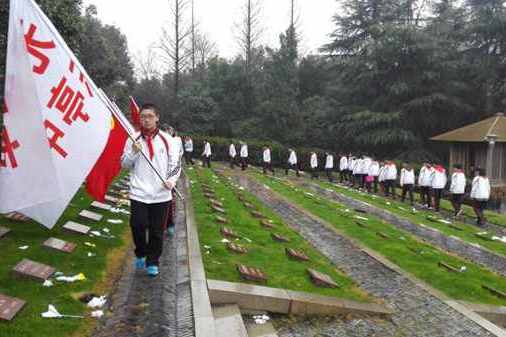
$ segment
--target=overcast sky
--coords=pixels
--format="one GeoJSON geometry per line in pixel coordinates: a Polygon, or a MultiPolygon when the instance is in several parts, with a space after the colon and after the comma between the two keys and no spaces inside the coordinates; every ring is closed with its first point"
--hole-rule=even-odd
{"type": "MultiPolygon", "coordinates": [[[[137,56],[141,50],[145,50],[151,45],[158,42],[162,27],[170,25],[170,11],[169,7],[173,0],[84,0],[84,5],[94,4],[98,10],[98,15],[103,23],[116,25],[127,37],[132,56],[137,56]]],[[[195,0],[196,14],[202,30],[207,33],[210,39],[216,43],[221,56],[229,58],[237,54],[238,50],[233,28],[235,22],[239,21],[241,6],[245,0],[195,0]]],[[[302,34],[301,51],[305,53],[316,51],[320,46],[328,41],[328,35],[333,29],[331,18],[336,11],[338,6],[336,0],[296,0],[299,17],[299,29],[302,34]]],[[[279,34],[287,29],[289,22],[289,8],[290,0],[263,0],[263,26],[265,31],[263,35],[263,43],[277,47],[279,34]]]]}

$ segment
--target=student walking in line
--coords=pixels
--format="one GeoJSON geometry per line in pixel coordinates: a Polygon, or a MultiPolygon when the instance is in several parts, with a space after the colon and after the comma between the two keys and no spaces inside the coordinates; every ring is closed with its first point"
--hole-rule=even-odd
{"type": "Polygon", "coordinates": [[[340,183],[345,183],[347,180],[348,162],[348,158],[343,154],[341,154],[340,157],[340,162],[339,166],[340,174],[340,183]]]}
{"type": "Polygon", "coordinates": [[[318,158],[316,152],[311,152],[310,163],[311,170],[312,174],[311,175],[311,179],[318,179],[318,158]]]}
{"type": "Polygon", "coordinates": [[[299,178],[300,174],[298,168],[297,157],[296,153],[293,149],[289,149],[289,156],[287,161],[287,165],[285,170],[285,174],[288,175],[289,171],[289,169],[291,169],[295,170],[297,178],[298,176],[299,178]]]}
{"type": "Polygon", "coordinates": [[[230,168],[233,169],[235,168],[236,162],[236,156],[237,154],[235,146],[232,142],[229,147],[229,154],[230,168]]]}
{"type": "Polygon", "coordinates": [[[326,155],[325,169],[327,177],[329,181],[329,182],[333,182],[333,178],[332,173],[334,165],[333,160],[333,155],[327,152],[326,155]]]}
{"type": "Polygon", "coordinates": [[[384,176],[385,196],[387,197],[391,195],[393,199],[396,199],[395,182],[396,184],[397,174],[398,174],[396,164],[392,161],[386,161],[385,168],[384,176]]]}
{"type": "Polygon", "coordinates": [[[204,168],[206,166],[209,168],[211,168],[211,160],[212,152],[210,143],[206,140],[204,142],[204,150],[202,154],[203,160],[203,164],[204,168]]]}
{"type": "Polygon", "coordinates": [[[440,165],[434,165],[434,169],[431,176],[432,201],[433,207],[436,213],[440,211],[440,202],[442,197],[443,191],[446,186],[447,182],[447,178],[446,171],[444,167],[440,165]]]}
{"type": "Polygon", "coordinates": [[[412,207],[414,204],[414,199],[413,192],[415,180],[415,176],[413,168],[408,164],[406,162],[404,165],[403,163],[403,167],[401,170],[400,181],[400,185],[402,189],[401,200],[403,203],[405,200],[406,194],[409,193],[410,203],[412,207]]]}
{"type": "Polygon", "coordinates": [[[246,143],[242,142],[239,143],[241,144],[240,151],[240,156],[241,168],[244,172],[248,166],[248,146],[246,143]]]}
{"type": "Polygon", "coordinates": [[[431,208],[431,198],[430,194],[431,184],[431,178],[433,173],[433,169],[430,163],[424,163],[419,172],[418,180],[418,184],[420,189],[420,196],[422,207],[427,208],[431,208]]]}
{"type": "Polygon", "coordinates": [[[373,185],[374,194],[378,192],[378,180],[379,176],[380,168],[379,162],[371,158],[371,162],[369,166],[368,172],[368,176],[370,176],[369,180],[371,180],[369,184],[370,185],[368,189],[369,193],[371,193],[371,185],[373,185]]]}
{"type": "Polygon", "coordinates": [[[450,192],[452,195],[452,203],[454,210],[454,217],[456,218],[460,216],[463,212],[462,205],[464,201],[466,182],[466,177],[460,164],[454,165],[453,173],[451,177],[450,192]]]}
{"type": "Polygon", "coordinates": [[[470,196],[473,202],[473,209],[477,217],[477,226],[485,226],[486,220],[484,213],[490,196],[491,187],[490,189],[490,183],[484,169],[478,168],[476,171],[475,176],[472,182],[472,187],[470,196]]]}
{"type": "Polygon", "coordinates": [[[263,173],[267,175],[267,171],[271,171],[274,176],[275,172],[272,166],[271,155],[271,149],[267,146],[265,146],[263,150],[263,173]]]}
{"type": "Polygon", "coordinates": [[[191,165],[193,166],[194,164],[192,156],[193,156],[193,142],[190,136],[186,136],[185,138],[184,136],[184,156],[185,162],[187,165],[191,165]]]}

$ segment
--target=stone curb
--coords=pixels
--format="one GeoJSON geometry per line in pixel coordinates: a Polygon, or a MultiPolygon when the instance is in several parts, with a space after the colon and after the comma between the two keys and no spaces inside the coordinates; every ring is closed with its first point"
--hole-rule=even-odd
{"type": "Polygon", "coordinates": [[[186,195],[185,204],[185,211],[187,226],[187,238],[188,256],[190,275],[191,293],[194,317],[195,337],[212,337],[216,336],[216,332],[215,321],[208,292],[205,272],[202,260],[198,235],[196,225],[192,199],[190,191],[190,185],[188,177],[185,174],[184,181],[184,191],[186,195]]]}
{"type": "Polygon", "coordinates": [[[343,299],[283,289],[273,288],[248,284],[230,282],[214,280],[208,280],[207,283],[212,304],[220,304],[237,303],[241,309],[252,310],[266,311],[283,314],[302,315],[322,315],[353,314],[375,316],[382,318],[388,318],[393,312],[392,310],[383,305],[372,303],[364,303],[343,299]]]}

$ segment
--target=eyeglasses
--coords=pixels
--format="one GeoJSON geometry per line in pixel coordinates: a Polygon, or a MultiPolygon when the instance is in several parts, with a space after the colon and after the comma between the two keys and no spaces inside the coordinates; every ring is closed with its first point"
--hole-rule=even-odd
{"type": "Polygon", "coordinates": [[[141,115],[140,118],[143,119],[152,119],[156,118],[156,115],[141,115]]]}

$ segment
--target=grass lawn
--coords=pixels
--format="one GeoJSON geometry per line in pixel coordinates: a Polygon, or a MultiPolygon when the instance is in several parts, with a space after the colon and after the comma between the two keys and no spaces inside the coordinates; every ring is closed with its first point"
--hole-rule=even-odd
{"type": "Polygon", "coordinates": [[[233,282],[252,283],[241,280],[235,265],[239,264],[259,268],[267,274],[268,278],[266,283],[254,283],[276,288],[282,288],[350,299],[364,302],[373,300],[354,284],[352,280],[341,272],[327,259],[303,239],[300,235],[283,223],[281,219],[249,193],[238,189],[227,178],[216,175],[208,169],[197,168],[186,171],[190,179],[192,196],[195,210],[201,248],[205,270],[208,278],[233,282]],[[220,242],[223,238],[220,232],[221,225],[216,222],[216,213],[212,211],[210,204],[203,194],[202,183],[210,185],[215,192],[216,198],[222,202],[230,223],[226,225],[242,237],[234,242],[241,245],[250,251],[246,254],[241,255],[228,250],[225,243],[220,242]],[[313,285],[306,270],[308,267],[330,275],[341,287],[339,288],[321,288],[313,285]],[[246,200],[272,221],[274,229],[268,229],[261,226],[259,219],[253,217],[250,212],[237,197],[238,192],[244,196],[246,200]],[[310,262],[298,262],[287,257],[285,253],[285,247],[293,248],[302,251],[310,258],[310,262]],[[290,243],[283,243],[275,242],[271,237],[271,232],[280,234],[290,239],[290,243]]]}
{"type": "Polygon", "coordinates": [[[477,303],[482,303],[500,305],[506,305],[506,300],[499,298],[482,288],[482,283],[503,291],[506,291],[506,279],[475,264],[453,255],[444,252],[428,244],[421,242],[411,235],[369,214],[358,213],[335,202],[317,196],[302,188],[297,188],[278,178],[268,177],[258,173],[248,173],[253,177],[292,202],[331,224],[344,233],[360,242],[364,245],[378,252],[394,263],[452,298],[477,303]],[[466,267],[466,272],[450,272],[446,269],[438,266],[440,261],[457,268],[466,267]],[[357,222],[365,224],[367,228],[360,227],[357,222]],[[386,234],[388,238],[382,238],[378,233],[386,234]],[[360,220],[355,217],[365,217],[369,220],[360,220]]]}
{"type": "Polygon", "coordinates": [[[412,212],[409,203],[403,203],[399,200],[388,199],[383,197],[362,192],[325,181],[318,180],[314,182],[327,189],[331,189],[337,192],[352,198],[363,201],[380,208],[385,209],[395,214],[407,219],[417,224],[422,224],[439,230],[447,235],[452,235],[458,237],[467,242],[476,243],[492,251],[506,256],[506,244],[500,241],[491,241],[480,238],[474,234],[485,231],[475,226],[452,220],[452,224],[462,229],[462,230],[450,227],[448,224],[438,221],[442,218],[433,212],[426,210],[419,210],[415,213],[412,212]]]}
{"type": "Polygon", "coordinates": [[[117,275],[123,262],[123,257],[130,240],[128,221],[128,216],[92,209],[88,207],[92,201],[82,188],[76,195],[58,223],[51,231],[34,222],[23,223],[2,219],[0,224],[13,230],[0,241],[0,293],[25,300],[27,304],[12,322],[0,322],[0,337],[26,337],[30,336],[47,337],[89,336],[97,320],[91,318],[81,319],[47,319],[40,317],[41,313],[47,311],[48,304],[53,304],[61,314],[84,315],[90,312],[86,305],[76,300],[77,293],[92,292],[98,295],[104,295],[111,283],[111,279],[117,275]],[[50,265],[67,276],[71,276],[82,272],[86,277],[85,282],[65,283],[53,281],[55,285],[50,288],[43,287],[42,282],[15,278],[10,271],[23,258],[50,265]],[[61,229],[62,225],[69,220],[90,226],[95,230],[109,229],[116,238],[110,239],[69,234],[61,229]],[[76,243],[77,247],[73,253],[69,254],[43,248],[42,244],[49,236],[76,243]],[[83,208],[106,215],[98,224],[80,218],[78,214],[83,208]],[[120,219],[124,222],[120,224],[108,223],[106,219],[120,219]],[[85,246],[84,241],[96,244],[95,248],[85,246]],[[28,245],[28,250],[21,250],[17,247],[28,245]],[[95,257],[88,257],[88,252],[96,253],[95,257]]]}

